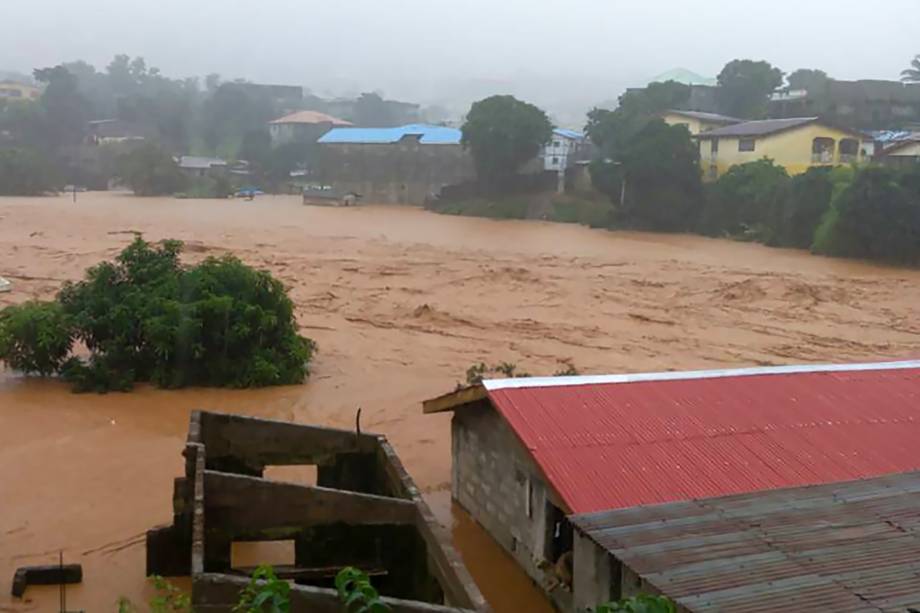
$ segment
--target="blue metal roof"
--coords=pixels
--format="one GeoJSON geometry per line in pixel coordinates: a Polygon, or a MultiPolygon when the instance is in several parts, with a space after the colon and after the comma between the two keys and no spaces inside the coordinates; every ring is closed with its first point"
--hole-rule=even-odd
{"type": "Polygon", "coordinates": [[[334,143],[351,144],[383,144],[396,143],[406,135],[418,135],[421,144],[460,144],[462,135],[460,129],[423,124],[410,124],[404,126],[389,128],[334,128],[321,137],[318,142],[328,144],[334,143]]]}
{"type": "Polygon", "coordinates": [[[578,140],[584,138],[584,134],[580,132],[574,130],[561,128],[556,128],[552,131],[556,134],[564,137],[578,140]]]}

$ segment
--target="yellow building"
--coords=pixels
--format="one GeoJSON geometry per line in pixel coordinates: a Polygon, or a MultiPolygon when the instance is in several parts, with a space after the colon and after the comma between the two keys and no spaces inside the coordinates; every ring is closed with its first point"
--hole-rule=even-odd
{"type": "Polygon", "coordinates": [[[22,83],[11,81],[0,81],[0,99],[17,100],[26,101],[35,100],[39,98],[41,94],[41,90],[34,86],[22,83]]]}
{"type": "Polygon", "coordinates": [[[691,135],[699,135],[698,134],[727,126],[744,122],[744,120],[714,113],[677,110],[669,110],[658,114],[663,121],[669,125],[683,125],[690,131],[691,135]]]}
{"type": "Polygon", "coordinates": [[[726,172],[731,166],[767,158],[784,167],[790,175],[803,173],[812,167],[848,164],[862,162],[865,156],[860,142],[869,138],[858,132],[825,124],[817,117],[773,119],[744,122],[700,133],[696,136],[700,143],[700,161],[706,179],[714,179],[726,172]]]}

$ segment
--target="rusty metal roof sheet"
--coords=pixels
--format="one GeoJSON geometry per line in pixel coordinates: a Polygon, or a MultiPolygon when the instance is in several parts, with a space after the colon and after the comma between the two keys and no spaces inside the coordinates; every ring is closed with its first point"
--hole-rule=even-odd
{"type": "Polygon", "coordinates": [[[916,445],[920,437],[920,361],[874,364],[781,367],[697,372],[499,380],[484,382],[490,401],[516,433],[571,512],[579,513],[822,483],[836,482],[920,469],[916,445]]]}
{"type": "Polygon", "coordinates": [[[600,512],[570,517],[578,529],[657,589],[691,611],[729,611],[737,613],[768,611],[905,611],[920,604],[920,472],[911,472],[861,480],[600,512]]]}

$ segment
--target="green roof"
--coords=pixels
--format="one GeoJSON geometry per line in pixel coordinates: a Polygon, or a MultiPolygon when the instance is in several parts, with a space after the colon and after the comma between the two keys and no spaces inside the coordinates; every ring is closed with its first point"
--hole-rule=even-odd
{"type": "Polygon", "coordinates": [[[676,68],[667,71],[651,79],[649,83],[673,81],[687,85],[696,85],[715,86],[717,82],[716,78],[705,77],[684,68],[676,68]]]}

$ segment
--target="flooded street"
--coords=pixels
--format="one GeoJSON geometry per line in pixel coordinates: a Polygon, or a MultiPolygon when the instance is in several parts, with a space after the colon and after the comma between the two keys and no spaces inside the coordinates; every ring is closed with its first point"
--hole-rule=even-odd
{"type": "Polygon", "coordinates": [[[0,375],[0,611],[44,611],[56,605],[57,588],[29,588],[29,603],[10,599],[9,582],[17,565],[52,563],[63,548],[66,562],[83,563],[84,583],[68,589],[70,609],[113,610],[119,595],[142,602],[151,595],[144,582],[144,531],[171,520],[172,479],[179,475],[189,411],[197,408],[349,428],[360,406],[363,429],[386,434],[442,519],[451,525],[457,544],[495,611],[549,609],[529,583],[479,528],[449,505],[450,445],[449,415],[421,415],[421,401],[453,389],[471,363],[507,361],[532,374],[550,374],[570,359],[583,374],[813,362],[920,358],[920,271],[890,268],[696,236],[609,232],[568,225],[449,217],[408,208],[362,207],[349,209],[304,207],[296,197],[263,197],[253,202],[144,199],[113,193],[87,193],[71,198],[0,198],[0,275],[13,282],[13,292],[0,294],[0,306],[53,295],[64,281],[79,278],[86,267],[114,256],[140,231],[149,241],[175,237],[186,242],[188,259],[232,252],[251,265],[270,270],[289,287],[302,331],[320,344],[310,379],[305,385],[259,390],[158,390],[142,387],[129,394],[74,395],[61,383],[0,375]]]}

